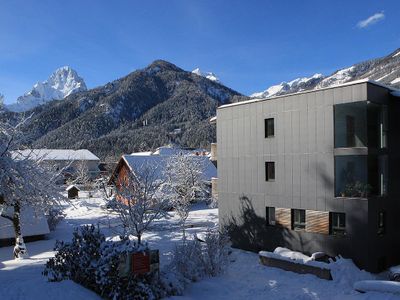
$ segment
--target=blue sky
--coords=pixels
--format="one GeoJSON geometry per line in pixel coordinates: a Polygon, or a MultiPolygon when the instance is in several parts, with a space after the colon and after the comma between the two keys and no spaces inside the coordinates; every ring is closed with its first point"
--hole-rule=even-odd
{"type": "Polygon", "coordinates": [[[85,80],[89,88],[103,84],[123,76],[136,69],[144,67],[156,59],[165,59],[186,70],[197,68],[216,73],[224,84],[244,94],[262,90],[271,85],[303,76],[309,76],[318,73],[328,74],[338,69],[360,61],[385,55],[400,47],[400,1],[371,0],[299,1],[252,1],[188,0],[133,1],[70,0],[66,1],[36,0],[13,1],[0,2],[0,93],[4,94],[8,103],[13,102],[17,97],[30,89],[35,82],[44,80],[58,67],[68,65],[74,68],[85,80]]]}

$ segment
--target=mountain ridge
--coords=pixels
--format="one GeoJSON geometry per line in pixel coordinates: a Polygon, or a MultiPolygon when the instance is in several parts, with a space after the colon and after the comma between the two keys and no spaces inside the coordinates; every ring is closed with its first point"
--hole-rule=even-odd
{"type": "Polygon", "coordinates": [[[288,82],[283,82],[277,85],[270,86],[265,90],[261,92],[257,92],[250,95],[251,98],[266,98],[304,91],[336,86],[345,83],[361,79],[369,79],[394,88],[400,88],[400,48],[386,56],[357,63],[351,66],[336,70],[328,76],[325,76],[321,74],[316,74],[311,77],[298,78],[288,82]],[[303,84],[298,84],[300,82],[303,84]]]}

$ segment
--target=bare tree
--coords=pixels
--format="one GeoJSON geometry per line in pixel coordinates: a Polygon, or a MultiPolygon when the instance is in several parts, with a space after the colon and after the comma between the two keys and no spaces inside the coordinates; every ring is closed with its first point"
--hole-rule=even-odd
{"type": "Polygon", "coordinates": [[[77,162],[75,170],[75,178],[73,182],[75,183],[79,183],[84,185],[88,183],[90,181],[89,168],[86,162],[82,160],[78,162],[77,162]]]}
{"type": "Polygon", "coordinates": [[[149,229],[153,221],[161,218],[167,215],[167,202],[161,190],[164,182],[159,177],[159,168],[156,166],[151,166],[146,164],[129,173],[125,177],[117,179],[115,183],[116,199],[115,203],[111,206],[114,211],[118,213],[124,230],[123,234],[126,238],[133,234],[137,239],[139,245],[141,243],[143,233],[149,229]]]}
{"type": "Polygon", "coordinates": [[[192,201],[194,200],[197,192],[202,192],[204,188],[203,183],[203,166],[199,157],[188,155],[175,155],[170,158],[167,164],[166,175],[171,192],[170,199],[171,204],[177,213],[180,219],[180,223],[182,230],[183,238],[185,241],[186,235],[185,228],[192,201]]]}
{"type": "Polygon", "coordinates": [[[21,212],[25,209],[33,209],[35,213],[42,213],[55,206],[59,206],[62,198],[54,183],[58,175],[42,162],[42,158],[38,157],[31,152],[21,151],[22,147],[23,135],[21,128],[27,120],[26,118],[16,125],[0,122],[0,216],[10,220],[13,224],[16,243],[14,249],[14,256],[20,258],[26,256],[27,252],[21,229],[21,212]]]}

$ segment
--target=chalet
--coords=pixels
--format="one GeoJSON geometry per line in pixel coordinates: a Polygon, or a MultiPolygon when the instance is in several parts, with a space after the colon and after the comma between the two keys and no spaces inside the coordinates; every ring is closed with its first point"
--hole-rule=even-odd
{"type": "Polygon", "coordinates": [[[155,149],[157,150],[153,152],[139,152],[128,155],[123,155],[117,164],[109,181],[109,184],[118,184],[118,182],[124,181],[129,174],[133,172],[143,172],[144,169],[149,169],[154,170],[154,180],[165,180],[164,176],[168,160],[174,155],[188,155],[201,163],[203,170],[203,180],[211,186],[211,179],[216,176],[217,172],[213,163],[211,162],[207,152],[202,149],[186,149],[169,146],[166,146],[155,149]]]}

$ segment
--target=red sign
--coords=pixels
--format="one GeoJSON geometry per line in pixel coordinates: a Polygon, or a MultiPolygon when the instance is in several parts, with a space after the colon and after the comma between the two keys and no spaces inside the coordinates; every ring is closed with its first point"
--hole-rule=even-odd
{"type": "Polygon", "coordinates": [[[134,253],[132,256],[132,269],[133,273],[138,274],[142,274],[150,272],[150,257],[149,253],[144,252],[140,252],[138,253],[134,253]]]}

